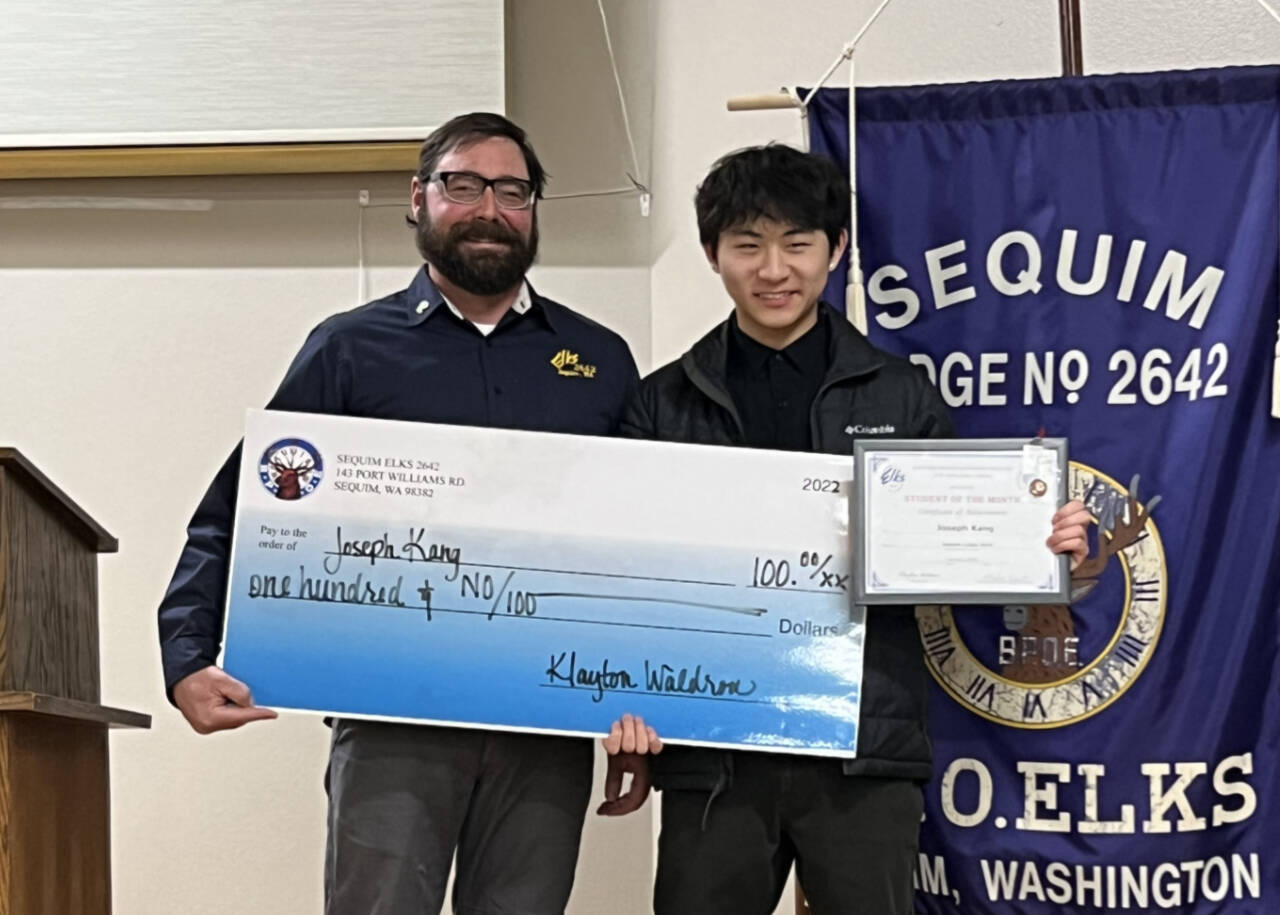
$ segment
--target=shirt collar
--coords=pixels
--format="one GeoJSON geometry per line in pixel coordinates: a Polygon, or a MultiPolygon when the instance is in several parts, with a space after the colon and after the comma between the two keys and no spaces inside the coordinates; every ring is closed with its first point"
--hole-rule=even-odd
{"type": "MultiPolygon", "coordinates": [[[[523,282],[517,297],[510,307],[510,311],[518,315],[522,315],[528,312],[532,306],[532,300],[527,282],[523,282]]],[[[468,320],[448,297],[442,295],[444,305],[458,318],[464,321],[468,320]]],[[[423,303],[419,302],[418,308],[423,307],[423,303]]],[[[427,308],[433,307],[428,303],[427,308]]]]}
{"type": "Polygon", "coordinates": [[[742,331],[738,324],[736,312],[730,318],[730,344],[746,368],[753,373],[764,372],[770,359],[781,354],[786,361],[799,370],[806,371],[818,366],[825,366],[828,356],[828,344],[829,336],[826,309],[819,303],[815,325],[782,350],[776,350],[757,341],[742,331]]]}
{"type": "MultiPolygon", "coordinates": [[[[422,324],[443,308],[461,320],[466,320],[457,308],[432,281],[425,264],[418,272],[406,293],[409,325],[422,324]]],[[[534,290],[526,280],[522,284],[519,292],[509,311],[518,317],[531,312],[540,313],[546,323],[551,327],[551,321],[534,290]]]]}

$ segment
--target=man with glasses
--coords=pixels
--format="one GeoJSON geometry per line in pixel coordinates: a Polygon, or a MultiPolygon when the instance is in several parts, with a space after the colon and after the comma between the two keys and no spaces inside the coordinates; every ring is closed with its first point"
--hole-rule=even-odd
{"type": "MultiPolygon", "coordinates": [[[[623,338],[533,291],[524,278],[538,251],[537,206],[546,176],[522,129],[497,114],[475,113],[452,119],[425,140],[411,185],[409,218],[425,263],[407,289],[323,321],[307,339],[269,405],[269,409],[597,435],[611,434],[639,377],[623,338]]],[[[329,798],[325,891],[327,915],[439,912],[456,850],[455,911],[467,915],[562,914],[569,896],[592,779],[593,746],[582,739],[337,719],[333,726],[326,786],[329,798]]],[[[276,715],[253,704],[250,688],[217,668],[240,448],[235,449],[190,521],[186,546],[159,612],[160,639],[168,694],[195,730],[206,734],[276,715]]]]}

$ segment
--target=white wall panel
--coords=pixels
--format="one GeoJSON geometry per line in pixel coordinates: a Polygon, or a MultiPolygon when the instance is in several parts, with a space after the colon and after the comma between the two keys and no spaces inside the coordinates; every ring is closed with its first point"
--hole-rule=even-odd
{"type": "Polygon", "coordinates": [[[419,139],[453,114],[471,110],[502,110],[504,71],[502,0],[382,0],[372,3],[349,0],[91,0],[0,0],[0,147],[24,147],[419,139]]]}

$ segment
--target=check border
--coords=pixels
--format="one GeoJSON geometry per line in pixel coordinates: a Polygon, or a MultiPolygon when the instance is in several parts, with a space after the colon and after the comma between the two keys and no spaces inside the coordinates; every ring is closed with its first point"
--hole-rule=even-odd
{"type": "Polygon", "coordinates": [[[948,592],[903,590],[868,592],[866,585],[866,553],[863,547],[867,536],[868,508],[864,494],[866,468],[873,455],[888,451],[933,452],[1021,451],[1024,446],[1032,444],[1057,452],[1060,472],[1057,484],[1057,503],[1059,507],[1066,503],[1068,491],[1068,441],[1063,438],[878,439],[855,440],[853,444],[854,478],[850,517],[854,546],[852,561],[853,588],[851,598],[855,605],[881,604],[896,605],[912,604],[923,605],[1004,604],[1034,603],[1041,604],[1069,604],[1071,588],[1069,556],[1059,555],[1059,587],[1057,591],[948,592]]]}

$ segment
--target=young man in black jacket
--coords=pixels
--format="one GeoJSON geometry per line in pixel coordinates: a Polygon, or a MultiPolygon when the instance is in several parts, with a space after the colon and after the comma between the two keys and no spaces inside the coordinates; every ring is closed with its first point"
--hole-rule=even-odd
{"type": "MultiPolygon", "coordinates": [[[[868,610],[857,758],[853,760],[687,747],[663,748],[656,732],[639,718],[624,716],[604,743],[611,756],[604,815],[626,814],[644,802],[649,777],[664,794],[655,905],[657,915],[767,915],[774,910],[793,860],[814,913],[890,915],[912,911],[912,876],[922,804],[921,786],[932,774],[931,748],[926,731],[926,670],[912,607],[875,607],[868,610]],[[623,771],[633,773],[631,790],[619,797],[623,771]]],[[[941,398],[918,368],[877,348],[820,299],[828,276],[847,247],[850,209],[849,185],[832,161],[784,146],[774,145],[743,150],[720,159],[699,188],[695,199],[700,236],[708,260],[734,302],[734,313],[678,359],[644,379],[623,420],[622,434],[644,439],[849,454],[855,437],[927,438],[952,436],[953,427],[941,398]]],[[[1078,502],[1057,513],[1050,548],[1084,557],[1089,516],[1078,502]]]]}

